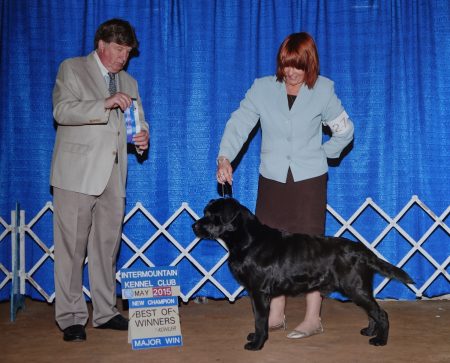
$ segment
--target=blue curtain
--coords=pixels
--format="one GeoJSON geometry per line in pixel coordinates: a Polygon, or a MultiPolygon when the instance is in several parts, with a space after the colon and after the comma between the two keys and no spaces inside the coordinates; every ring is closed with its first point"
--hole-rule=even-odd
{"type": "MultiPolygon", "coordinates": [[[[368,196],[393,219],[416,194],[438,217],[449,207],[450,93],[450,3],[446,0],[425,1],[417,0],[169,0],[72,0],[1,0],[0,93],[0,216],[7,221],[17,201],[26,212],[27,222],[52,198],[48,180],[55,130],[52,114],[51,94],[59,64],[65,58],[88,54],[93,48],[93,36],[98,25],[109,18],[122,17],[134,25],[140,44],[140,55],[130,60],[128,70],[138,81],[146,116],[152,128],[149,158],[141,164],[130,155],[127,198],[127,211],[140,201],[162,225],[185,201],[200,216],[206,202],[219,196],[215,175],[215,160],[225,123],[256,77],[274,74],[276,53],[282,40],[292,32],[307,31],[316,39],[320,58],[321,74],[334,80],[337,92],[355,125],[355,139],[352,149],[338,165],[330,168],[328,203],[345,219],[350,218],[368,196]]],[[[256,133],[236,170],[232,194],[251,209],[255,206],[259,157],[260,134],[256,133]]],[[[434,222],[421,208],[414,205],[398,223],[418,242],[434,222]]],[[[378,250],[393,263],[398,263],[412,247],[394,228],[378,245],[378,250]]],[[[439,226],[422,246],[438,264],[443,264],[450,254],[449,233],[439,226]]],[[[354,222],[354,227],[369,241],[373,241],[388,225],[371,207],[354,222]]],[[[421,286],[437,269],[417,250],[404,267],[421,286]]],[[[139,247],[156,231],[141,215],[125,225],[125,231],[139,247]]],[[[171,262],[178,251],[161,237],[146,253],[155,264],[163,265],[171,262]]],[[[184,214],[169,229],[185,247],[194,239],[190,226],[192,219],[184,214]]],[[[222,248],[212,241],[204,241],[191,253],[211,266],[222,248]]],[[[53,291],[53,263],[49,258],[33,276],[48,291],[53,291]]],[[[414,292],[394,282],[385,287],[379,296],[414,300],[414,292]]],[[[46,213],[34,228],[48,248],[52,245],[51,213],[46,213]]],[[[442,274],[423,292],[427,297],[450,293],[449,281],[442,274]]],[[[42,257],[42,249],[27,236],[27,270],[42,257]]],[[[198,280],[198,271],[187,262],[180,265],[187,286],[198,280]]],[[[9,241],[0,241],[0,263],[10,268],[11,262],[9,241]]],[[[198,294],[219,298],[224,295],[207,283],[198,294]]],[[[327,216],[327,234],[333,234],[341,227],[334,217],[327,216]]],[[[218,273],[232,289],[234,283],[225,266],[218,273]]],[[[119,266],[133,254],[125,244],[121,251],[119,266]]],[[[33,286],[27,284],[27,295],[42,298],[33,286]]],[[[9,291],[0,289],[0,299],[8,298],[9,291]]],[[[0,282],[6,276],[0,270],[0,282]]]]}

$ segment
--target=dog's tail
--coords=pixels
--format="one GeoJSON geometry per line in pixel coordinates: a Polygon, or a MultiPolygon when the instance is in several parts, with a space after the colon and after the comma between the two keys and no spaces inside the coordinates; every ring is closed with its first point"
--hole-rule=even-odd
{"type": "Polygon", "coordinates": [[[396,279],[406,284],[414,284],[413,279],[403,270],[377,257],[375,254],[371,253],[371,257],[368,262],[369,266],[373,268],[374,270],[387,277],[391,278],[396,279]]]}

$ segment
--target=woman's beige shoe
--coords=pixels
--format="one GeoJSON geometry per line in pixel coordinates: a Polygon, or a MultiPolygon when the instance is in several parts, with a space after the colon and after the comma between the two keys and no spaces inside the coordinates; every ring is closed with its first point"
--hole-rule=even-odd
{"type": "Polygon", "coordinates": [[[315,335],[320,334],[324,332],[323,326],[322,325],[320,321],[320,326],[316,329],[312,331],[308,332],[306,331],[302,331],[294,330],[287,334],[287,338],[292,339],[297,339],[306,338],[315,335]]]}
{"type": "Polygon", "coordinates": [[[282,322],[279,322],[281,323],[269,327],[269,331],[284,330],[288,329],[287,328],[287,323],[286,318],[284,315],[282,322]]]}

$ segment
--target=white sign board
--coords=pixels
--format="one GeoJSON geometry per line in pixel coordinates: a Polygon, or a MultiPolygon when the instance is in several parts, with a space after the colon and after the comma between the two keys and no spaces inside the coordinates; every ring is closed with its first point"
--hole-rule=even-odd
{"type": "Polygon", "coordinates": [[[132,345],[132,349],[143,349],[173,346],[182,346],[182,340],[178,308],[178,296],[180,292],[178,273],[177,269],[173,267],[157,267],[143,270],[133,269],[125,269],[121,270],[122,295],[123,299],[129,299],[129,341],[132,345]]]}

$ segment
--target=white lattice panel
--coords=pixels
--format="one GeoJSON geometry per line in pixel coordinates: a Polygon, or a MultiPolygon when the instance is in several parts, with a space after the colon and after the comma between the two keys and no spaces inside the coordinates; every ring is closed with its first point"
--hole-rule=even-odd
{"type": "MultiPolygon", "coordinates": [[[[450,282],[450,275],[446,270],[450,263],[450,255],[445,259],[443,263],[439,264],[424,247],[424,242],[440,227],[447,235],[447,240],[450,235],[450,229],[444,222],[450,212],[450,206],[439,216],[429,209],[417,196],[413,196],[405,206],[393,219],[379,207],[371,198],[367,199],[353,214],[348,220],[344,218],[331,207],[327,205],[327,211],[338,221],[340,227],[334,236],[341,236],[348,231],[381,258],[387,260],[376,248],[386,237],[390,231],[396,230],[401,237],[410,244],[410,249],[396,265],[401,268],[411,259],[413,255],[419,253],[430,262],[435,270],[421,286],[408,285],[417,297],[421,297],[427,288],[441,275],[450,282]],[[434,222],[418,240],[413,239],[398,223],[410,210],[412,206],[419,206],[434,222]],[[355,221],[369,208],[373,209],[386,223],[386,227],[370,242],[354,227],[355,221]]],[[[146,265],[151,267],[156,266],[146,253],[151,246],[159,237],[163,236],[167,242],[177,249],[177,256],[170,262],[170,266],[176,266],[182,261],[186,261],[196,268],[201,274],[201,278],[191,287],[181,293],[182,300],[186,302],[208,282],[215,286],[228,300],[234,301],[244,289],[240,287],[233,291],[228,291],[224,286],[214,275],[227,261],[228,255],[224,242],[220,240],[216,241],[223,247],[223,253],[211,268],[205,268],[199,257],[195,258],[191,251],[202,241],[196,237],[187,244],[179,242],[168,230],[172,223],[184,213],[188,214],[193,221],[200,217],[185,202],[168,220],[161,224],[141,203],[136,203],[133,209],[125,215],[124,224],[133,219],[137,213],[141,214],[153,225],[156,230],[145,242],[139,245],[123,232],[122,236],[123,242],[132,250],[132,256],[117,269],[130,267],[139,259],[146,265]]],[[[54,260],[54,246],[49,247],[32,229],[45,213],[53,213],[53,206],[49,201],[27,224],[25,220],[25,212],[21,211],[19,228],[22,253],[21,259],[22,269],[20,274],[21,282],[21,291],[25,291],[25,282],[29,283],[49,302],[54,301],[54,291],[47,291],[41,286],[43,282],[36,278],[37,273],[44,263],[54,260]],[[23,270],[26,258],[24,251],[25,233],[30,240],[42,250],[42,255],[27,272],[23,270]]],[[[0,244],[13,229],[13,224],[9,225],[0,217],[0,223],[5,229],[0,235],[0,244]]],[[[6,276],[0,283],[0,291],[11,278],[11,273],[4,265],[0,264],[0,269],[6,276]]],[[[388,283],[389,279],[385,277],[374,289],[374,295],[379,294],[388,283]]],[[[84,286],[85,295],[90,296],[89,290],[84,286]]],[[[118,272],[116,278],[120,283],[120,277],[118,272]]]]}
{"type": "MultiPolygon", "coordinates": [[[[6,243],[6,238],[8,235],[12,235],[13,231],[14,231],[14,227],[13,223],[9,224],[2,218],[0,216],[0,224],[4,229],[2,233],[0,235],[0,243],[6,243]]],[[[5,275],[3,279],[1,280],[0,281],[0,290],[2,290],[11,279],[12,277],[11,271],[4,265],[0,262],[0,271],[5,275]]],[[[15,213],[12,213],[11,218],[12,221],[16,220],[15,219],[15,213]]]]}

